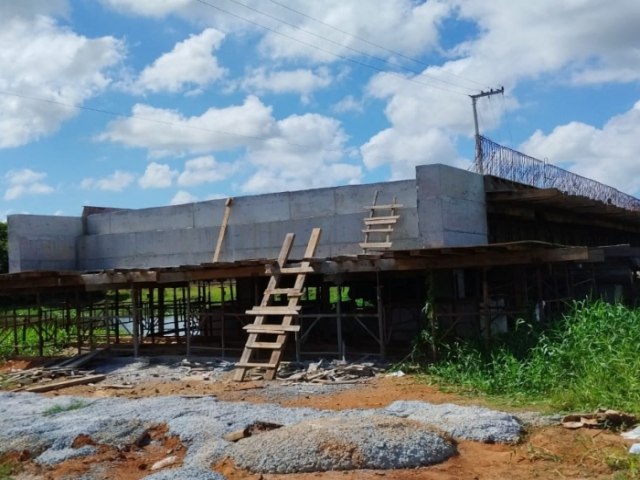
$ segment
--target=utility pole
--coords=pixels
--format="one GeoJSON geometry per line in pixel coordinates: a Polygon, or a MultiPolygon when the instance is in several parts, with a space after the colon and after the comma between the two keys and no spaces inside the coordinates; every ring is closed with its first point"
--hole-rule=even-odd
{"type": "Polygon", "coordinates": [[[504,94],[504,85],[500,89],[491,89],[488,91],[481,91],[479,94],[469,95],[472,100],[473,113],[474,117],[475,135],[475,159],[476,165],[480,174],[484,174],[484,169],[482,148],[481,144],[477,112],[477,101],[479,98],[498,94],[504,94]]]}

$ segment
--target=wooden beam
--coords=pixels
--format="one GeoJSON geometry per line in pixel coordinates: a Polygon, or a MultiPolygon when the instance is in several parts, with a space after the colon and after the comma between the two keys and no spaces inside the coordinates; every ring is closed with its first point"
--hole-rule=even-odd
{"type": "Polygon", "coordinates": [[[23,390],[27,392],[40,393],[64,388],[72,386],[81,385],[91,383],[95,383],[106,379],[106,375],[100,374],[92,375],[69,379],[63,381],[47,383],[48,384],[32,386],[23,390]]]}
{"type": "Polygon", "coordinates": [[[226,231],[229,218],[231,211],[231,206],[233,202],[233,198],[227,198],[225,205],[225,209],[223,219],[220,228],[216,246],[212,260],[213,264],[214,263],[218,262],[219,257],[223,242],[226,231]]]}

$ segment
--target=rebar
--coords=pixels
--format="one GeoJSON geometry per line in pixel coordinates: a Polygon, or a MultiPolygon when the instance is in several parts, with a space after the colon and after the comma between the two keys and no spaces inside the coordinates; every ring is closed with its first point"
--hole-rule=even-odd
{"type": "Polygon", "coordinates": [[[496,143],[484,136],[480,136],[480,145],[482,168],[477,164],[472,167],[474,171],[521,183],[539,188],[553,188],[567,194],[581,196],[632,211],[640,211],[640,199],[624,193],[612,187],[553,165],[496,143]]]}

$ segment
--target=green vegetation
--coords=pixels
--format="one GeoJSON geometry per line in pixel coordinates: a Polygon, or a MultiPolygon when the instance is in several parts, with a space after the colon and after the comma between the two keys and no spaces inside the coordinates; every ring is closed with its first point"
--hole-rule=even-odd
{"type": "Polygon", "coordinates": [[[15,474],[19,472],[20,468],[18,462],[8,457],[0,458],[0,480],[9,480],[13,478],[15,474]]]}
{"type": "Polygon", "coordinates": [[[43,411],[41,415],[47,416],[51,416],[59,413],[71,411],[76,410],[87,407],[89,403],[83,400],[75,399],[66,405],[55,405],[43,411]]]}
{"type": "Polygon", "coordinates": [[[600,407],[624,410],[633,413],[640,413],[640,349],[640,310],[632,310],[620,304],[610,304],[600,301],[574,303],[566,315],[546,330],[519,320],[516,331],[501,338],[492,340],[491,345],[456,344],[445,349],[444,359],[426,369],[438,382],[459,387],[471,393],[481,393],[504,398],[517,403],[545,402],[552,408],[564,410],[590,410],[600,407]]]}

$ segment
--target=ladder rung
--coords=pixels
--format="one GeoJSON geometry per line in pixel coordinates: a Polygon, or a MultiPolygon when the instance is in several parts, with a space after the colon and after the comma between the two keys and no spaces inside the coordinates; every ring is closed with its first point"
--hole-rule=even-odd
{"type": "Polygon", "coordinates": [[[389,248],[392,246],[392,242],[370,242],[368,243],[361,243],[359,244],[361,248],[366,249],[380,249],[389,248]]]}
{"type": "Polygon", "coordinates": [[[293,288],[275,288],[270,290],[265,290],[264,295],[286,295],[289,297],[299,297],[303,296],[303,291],[293,288]]]}
{"type": "Polygon", "coordinates": [[[363,229],[362,232],[365,233],[391,233],[394,231],[393,227],[389,226],[386,228],[371,228],[363,229]]]}
{"type": "Polygon", "coordinates": [[[367,225],[395,224],[400,215],[395,215],[393,216],[368,217],[364,219],[364,223],[367,225]]]}
{"type": "Polygon", "coordinates": [[[282,334],[285,332],[297,332],[301,329],[299,325],[289,325],[267,324],[261,324],[257,325],[253,324],[250,324],[243,327],[248,333],[255,333],[278,334],[282,334]]]}
{"type": "Polygon", "coordinates": [[[279,267],[276,263],[272,265],[266,265],[266,274],[298,274],[315,273],[315,270],[310,266],[283,267],[279,267]]]}
{"type": "Polygon", "coordinates": [[[266,349],[279,350],[283,348],[284,344],[280,342],[261,342],[255,341],[257,342],[247,342],[246,348],[259,349],[266,349]]]}
{"type": "Polygon", "coordinates": [[[401,208],[404,206],[401,204],[388,204],[386,205],[373,205],[368,207],[364,207],[364,209],[374,209],[376,210],[387,209],[387,210],[395,208],[401,208]]]}
{"type": "Polygon", "coordinates": [[[244,362],[242,363],[238,362],[237,364],[236,362],[236,367],[241,368],[263,368],[272,369],[276,368],[276,364],[263,363],[253,362],[244,362]]]}
{"type": "Polygon", "coordinates": [[[299,306],[292,307],[288,306],[256,306],[251,309],[244,312],[249,315],[278,315],[283,316],[298,315],[299,311],[302,308],[299,306]]]}

